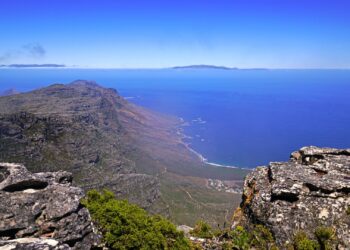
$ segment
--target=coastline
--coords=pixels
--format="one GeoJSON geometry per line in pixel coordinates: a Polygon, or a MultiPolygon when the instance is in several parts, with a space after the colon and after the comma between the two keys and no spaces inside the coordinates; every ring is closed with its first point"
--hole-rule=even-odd
{"type": "Polygon", "coordinates": [[[190,146],[190,143],[185,142],[184,139],[192,139],[192,137],[185,134],[184,131],[183,127],[188,126],[190,126],[188,121],[187,123],[181,116],[180,118],[180,122],[179,126],[177,130],[177,134],[180,135],[181,139],[181,141],[186,148],[191,152],[197,156],[203,164],[210,165],[216,167],[229,168],[240,169],[249,170],[253,170],[250,168],[239,167],[237,166],[225,165],[213,162],[209,162],[207,158],[205,158],[202,154],[195,150],[190,146]]]}

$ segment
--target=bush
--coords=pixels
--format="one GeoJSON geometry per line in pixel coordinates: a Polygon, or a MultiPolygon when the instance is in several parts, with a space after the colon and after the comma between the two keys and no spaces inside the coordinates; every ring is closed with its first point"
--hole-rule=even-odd
{"type": "Polygon", "coordinates": [[[230,250],[234,249],[237,250],[260,249],[270,249],[272,250],[277,249],[274,239],[270,231],[265,227],[261,225],[257,225],[249,232],[245,230],[242,226],[237,226],[234,230],[228,229],[224,229],[219,233],[213,231],[209,224],[201,220],[202,221],[197,222],[194,228],[191,232],[191,235],[202,238],[210,239],[215,236],[223,241],[222,248],[224,250],[230,250]]]}
{"type": "Polygon", "coordinates": [[[87,193],[87,197],[82,200],[82,204],[86,206],[90,212],[92,219],[97,225],[103,236],[104,241],[107,247],[111,249],[175,249],[181,250],[190,249],[190,244],[182,232],[177,231],[176,227],[169,221],[159,216],[151,216],[144,210],[135,205],[130,204],[124,200],[117,200],[112,192],[105,190],[101,193],[95,190],[92,190],[87,193]]]}
{"type": "Polygon", "coordinates": [[[227,239],[231,241],[234,249],[244,250],[247,249],[277,249],[274,239],[270,231],[265,227],[261,225],[256,225],[250,232],[246,231],[243,227],[239,226],[232,230],[228,232],[224,232],[223,236],[227,239]]]}
{"type": "Polygon", "coordinates": [[[334,238],[335,234],[333,228],[327,227],[318,227],[315,232],[315,236],[316,236],[322,250],[323,249],[331,249],[330,242],[334,238]]]}
{"type": "Polygon", "coordinates": [[[250,249],[251,244],[250,243],[250,238],[251,238],[249,234],[243,227],[239,226],[238,226],[233,230],[231,231],[229,235],[232,240],[232,242],[235,250],[236,249],[242,250],[246,250],[250,249]]]}
{"type": "Polygon", "coordinates": [[[299,250],[317,250],[319,249],[319,245],[316,241],[312,240],[311,241],[304,231],[300,231],[295,235],[294,242],[294,249],[299,250]]]}
{"type": "Polygon", "coordinates": [[[197,222],[194,228],[190,233],[191,235],[196,237],[209,239],[213,238],[214,234],[210,225],[204,221],[202,220],[201,220],[197,222]]]}
{"type": "Polygon", "coordinates": [[[261,225],[256,225],[252,232],[251,233],[251,243],[255,248],[260,249],[271,249],[275,248],[275,242],[273,237],[270,231],[265,227],[261,225]]]}
{"type": "Polygon", "coordinates": [[[332,241],[336,239],[336,237],[334,229],[330,227],[326,227],[320,226],[322,227],[317,227],[314,234],[317,239],[317,241],[309,239],[305,232],[301,231],[300,231],[295,235],[294,240],[294,249],[297,250],[331,250],[332,248],[332,244],[331,246],[332,241]]]}

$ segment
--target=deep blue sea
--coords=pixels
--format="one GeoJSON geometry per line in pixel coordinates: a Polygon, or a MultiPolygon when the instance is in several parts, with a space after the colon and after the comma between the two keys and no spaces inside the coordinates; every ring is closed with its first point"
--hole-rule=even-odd
{"type": "Polygon", "coordinates": [[[0,91],[10,88],[15,88],[20,91],[26,91],[54,83],[67,83],[77,79],[94,80],[104,86],[116,88],[128,100],[156,111],[178,116],[184,118],[189,124],[185,129],[185,133],[193,138],[190,141],[192,147],[211,162],[232,166],[249,167],[266,164],[270,161],[288,160],[290,152],[307,145],[350,148],[350,70],[237,70],[233,71],[221,70],[123,70],[101,69],[0,69],[0,91]]]}

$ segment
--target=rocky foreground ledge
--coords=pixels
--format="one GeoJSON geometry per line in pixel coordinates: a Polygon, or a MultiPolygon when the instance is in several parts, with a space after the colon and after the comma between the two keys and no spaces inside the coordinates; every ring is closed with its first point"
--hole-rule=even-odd
{"type": "Polygon", "coordinates": [[[305,147],[291,154],[290,162],[272,162],[266,167],[259,167],[247,176],[245,180],[241,206],[234,214],[234,225],[242,224],[248,227],[254,224],[262,224],[269,228],[275,237],[278,244],[282,247],[293,241],[294,236],[297,231],[303,231],[308,234],[310,238],[315,238],[314,233],[316,228],[320,226],[330,227],[334,229],[337,239],[333,247],[340,249],[349,249],[350,243],[350,149],[342,150],[329,148],[305,147]]]}
{"type": "Polygon", "coordinates": [[[0,163],[0,249],[68,249],[89,249],[97,247],[100,241],[99,236],[94,233],[94,227],[91,221],[88,210],[80,204],[80,200],[84,195],[83,191],[79,188],[71,186],[72,174],[63,171],[55,172],[39,173],[31,174],[23,165],[4,163],[0,163]]]}

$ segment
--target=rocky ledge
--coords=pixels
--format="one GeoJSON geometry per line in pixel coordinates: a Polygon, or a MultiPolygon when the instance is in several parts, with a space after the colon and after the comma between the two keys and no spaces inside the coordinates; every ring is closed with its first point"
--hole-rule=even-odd
{"type": "Polygon", "coordinates": [[[304,231],[310,238],[314,238],[315,229],[321,226],[333,228],[337,238],[334,248],[343,249],[350,244],[350,149],[343,150],[328,148],[311,147],[303,147],[298,151],[292,153],[290,162],[272,162],[266,167],[259,167],[247,176],[245,180],[241,206],[236,211],[234,217],[234,225],[242,224],[249,228],[252,224],[262,224],[269,228],[275,237],[277,242],[282,248],[292,241],[297,231],[304,231]]]}
{"type": "Polygon", "coordinates": [[[100,238],[95,232],[88,210],[81,205],[80,200],[84,195],[82,189],[71,186],[72,176],[70,173],[62,171],[56,172],[36,173],[34,174],[28,171],[23,165],[4,163],[0,163],[0,249],[90,249],[98,246],[100,238]]]}

